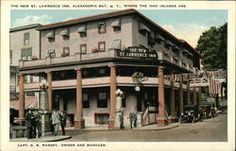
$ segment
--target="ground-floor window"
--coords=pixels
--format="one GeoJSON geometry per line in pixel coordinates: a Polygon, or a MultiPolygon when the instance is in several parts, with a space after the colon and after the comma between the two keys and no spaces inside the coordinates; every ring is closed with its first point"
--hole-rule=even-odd
{"type": "Polygon", "coordinates": [[[109,113],[95,113],[95,123],[98,124],[107,124],[108,122],[109,117],[109,113]]]}
{"type": "Polygon", "coordinates": [[[102,108],[107,108],[108,101],[106,100],[108,99],[107,92],[98,92],[97,107],[102,108]]]}
{"type": "Polygon", "coordinates": [[[89,108],[89,94],[87,93],[83,93],[82,97],[83,103],[82,101],[83,108],[89,108]]]}

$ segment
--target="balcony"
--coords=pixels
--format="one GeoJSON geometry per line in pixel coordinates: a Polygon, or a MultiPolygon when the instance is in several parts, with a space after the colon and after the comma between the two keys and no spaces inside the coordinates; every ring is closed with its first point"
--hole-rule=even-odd
{"type": "MultiPolygon", "coordinates": [[[[88,88],[99,87],[110,86],[110,77],[99,77],[95,78],[92,78],[82,79],[83,88],[88,88]]],[[[66,80],[52,81],[52,89],[54,90],[65,89],[69,89],[76,88],[76,79],[69,79],[71,80],[66,80]]],[[[134,86],[134,84],[132,80],[132,77],[124,76],[118,76],[116,80],[117,80],[117,85],[120,86],[134,86]]],[[[158,83],[158,79],[154,77],[151,77],[141,83],[146,87],[156,87],[158,83]]],[[[24,85],[24,90],[27,91],[40,91],[39,82],[35,82],[37,83],[28,83],[24,85]]],[[[169,86],[170,86],[170,81],[168,80],[164,80],[164,85],[169,86]]],[[[176,82],[175,81],[174,86],[178,88],[179,87],[179,83],[176,82]]],[[[19,92],[19,87],[16,87],[16,92],[19,92]]],[[[183,88],[187,88],[186,85],[183,85],[183,88]]]]}
{"type": "Polygon", "coordinates": [[[115,50],[108,50],[110,51],[98,52],[86,54],[75,53],[75,55],[63,57],[59,57],[53,58],[48,57],[43,59],[37,60],[29,60],[25,61],[21,60],[19,62],[19,66],[20,68],[29,67],[34,67],[41,66],[52,65],[61,64],[70,63],[74,63],[80,61],[94,60],[98,59],[107,58],[112,58],[116,57],[116,53],[115,50]]]}

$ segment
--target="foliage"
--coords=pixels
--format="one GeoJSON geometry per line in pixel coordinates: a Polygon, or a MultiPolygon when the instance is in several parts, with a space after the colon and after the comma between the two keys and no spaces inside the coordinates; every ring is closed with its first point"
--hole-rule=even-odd
{"type": "Polygon", "coordinates": [[[197,50],[199,51],[202,58],[202,64],[204,69],[207,70],[215,70],[222,69],[226,70],[227,68],[227,23],[226,23],[218,28],[216,27],[212,27],[208,30],[203,33],[202,34],[199,39],[198,41],[197,50]]]}

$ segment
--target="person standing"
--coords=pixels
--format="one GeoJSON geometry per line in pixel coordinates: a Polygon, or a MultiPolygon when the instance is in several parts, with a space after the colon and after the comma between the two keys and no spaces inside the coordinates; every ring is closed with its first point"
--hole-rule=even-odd
{"type": "Polygon", "coordinates": [[[38,133],[37,134],[37,135],[39,139],[42,135],[42,131],[41,118],[41,113],[38,111],[35,112],[36,128],[38,133]]]}
{"type": "Polygon", "coordinates": [[[137,126],[137,116],[136,112],[133,112],[133,124],[136,129],[137,126]]]}
{"type": "Polygon", "coordinates": [[[129,115],[130,127],[131,128],[133,128],[133,123],[134,117],[133,116],[133,112],[130,112],[129,115]]]}
{"type": "Polygon", "coordinates": [[[65,130],[67,115],[66,117],[66,112],[65,111],[61,111],[60,115],[61,125],[62,135],[65,135],[65,130]]]}
{"type": "Polygon", "coordinates": [[[58,112],[59,111],[53,110],[52,113],[51,117],[53,128],[53,134],[55,137],[58,133],[60,122],[60,116],[58,112]]]}
{"type": "Polygon", "coordinates": [[[25,121],[25,125],[27,128],[27,139],[31,139],[32,137],[32,121],[33,115],[31,109],[28,109],[28,112],[26,114],[25,121]]]}

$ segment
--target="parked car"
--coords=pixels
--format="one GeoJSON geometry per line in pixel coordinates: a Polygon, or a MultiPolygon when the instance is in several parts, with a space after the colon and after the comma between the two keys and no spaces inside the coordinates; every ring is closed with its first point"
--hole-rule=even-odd
{"type": "Polygon", "coordinates": [[[181,113],[180,120],[181,124],[183,122],[189,122],[193,123],[200,120],[200,115],[198,110],[198,106],[196,105],[185,105],[184,108],[184,113],[181,113]]]}
{"type": "Polygon", "coordinates": [[[203,100],[199,106],[200,110],[203,114],[203,118],[205,119],[210,118],[217,116],[216,110],[217,110],[215,102],[204,101],[203,100]]]}

